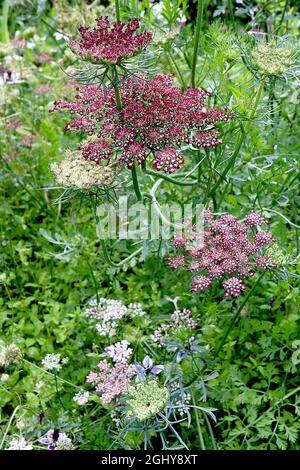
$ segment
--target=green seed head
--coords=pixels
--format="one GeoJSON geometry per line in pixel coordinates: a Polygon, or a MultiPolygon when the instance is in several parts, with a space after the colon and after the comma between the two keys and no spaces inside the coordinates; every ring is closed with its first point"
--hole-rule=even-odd
{"type": "Polygon", "coordinates": [[[290,49],[282,47],[277,47],[275,43],[272,42],[268,44],[263,43],[259,44],[256,48],[252,53],[252,58],[253,62],[256,67],[263,75],[268,76],[274,76],[283,75],[287,71],[289,67],[293,62],[291,58],[292,52],[290,49]]]}
{"type": "Polygon", "coordinates": [[[161,387],[156,380],[151,380],[146,383],[139,383],[129,388],[127,399],[127,405],[128,409],[126,414],[127,418],[135,418],[141,421],[143,421],[152,417],[163,409],[166,405],[169,398],[169,390],[165,387],[161,387]]]}
{"type": "Polygon", "coordinates": [[[284,254],[283,250],[276,244],[274,244],[269,246],[266,250],[266,254],[278,267],[286,265],[289,261],[289,256],[284,254]]]}

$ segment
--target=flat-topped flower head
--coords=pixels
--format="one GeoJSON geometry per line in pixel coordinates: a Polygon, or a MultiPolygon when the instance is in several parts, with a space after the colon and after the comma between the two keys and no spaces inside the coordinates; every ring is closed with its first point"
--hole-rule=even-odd
{"type": "Polygon", "coordinates": [[[101,17],[96,19],[97,27],[92,29],[81,27],[79,31],[81,37],[78,41],[73,39],[69,44],[74,53],[83,59],[96,63],[107,65],[111,64],[115,65],[136,55],[148,46],[152,38],[152,34],[149,32],[136,33],[140,26],[140,22],[136,17],[127,24],[120,22],[114,24],[110,24],[108,18],[101,17]]]}
{"type": "Polygon", "coordinates": [[[278,47],[274,41],[267,44],[263,42],[257,45],[256,49],[252,53],[252,59],[253,63],[262,75],[269,76],[276,76],[283,75],[293,63],[292,56],[292,50],[288,48],[284,47],[278,47]]]}
{"type": "Polygon", "coordinates": [[[113,365],[109,363],[107,359],[103,359],[98,365],[99,372],[95,372],[91,371],[87,377],[87,383],[95,385],[96,392],[100,394],[100,399],[102,403],[110,403],[117,397],[127,392],[131,379],[136,373],[136,367],[125,362],[115,362],[113,365]]]}
{"type": "Polygon", "coordinates": [[[195,329],[197,326],[197,322],[192,318],[190,309],[186,308],[182,310],[175,310],[171,316],[169,321],[158,326],[154,332],[151,336],[152,341],[157,344],[158,347],[164,347],[174,336],[190,329],[195,329]]]}
{"type": "Polygon", "coordinates": [[[211,93],[204,90],[190,88],[185,91],[173,85],[173,77],[169,75],[157,75],[151,78],[139,73],[134,79],[128,78],[120,80],[120,97],[122,104],[121,110],[116,104],[114,87],[111,85],[106,88],[96,84],[85,86],[79,89],[76,97],[77,101],[66,102],[56,101],[51,111],[66,110],[75,115],[75,119],[65,126],[65,130],[86,133],[93,142],[83,142],[80,148],[83,158],[99,162],[103,159],[110,159],[110,155],[117,155],[118,161],[130,169],[136,164],[142,165],[150,154],[154,154],[153,165],[155,170],[172,173],[180,168],[185,163],[179,149],[192,142],[194,146],[205,148],[214,147],[222,143],[216,124],[227,121],[233,117],[226,109],[222,110],[205,106],[205,101],[211,93]]]}
{"type": "Polygon", "coordinates": [[[233,215],[223,215],[215,220],[210,212],[206,211],[204,215],[205,223],[203,233],[197,233],[197,228],[193,227],[190,239],[185,241],[182,237],[174,238],[173,244],[177,251],[175,255],[168,258],[167,264],[176,270],[181,268],[190,271],[192,275],[191,288],[192,292],[203,292],[210,289],[212,283],[221,281],[225,297],[238,297],[245,288],[243,280],[252,276],[255,268],[267,269],[276,266],[276,262],[272,258],[272,247],[274,239],[270,232],[260,228],[267,223],[265,219],[261,214],[252,212],[245,217],[245,223],[240,222],[233,215]],[[201,245],[196,244],[200,236],[201,245]]]}
{"type": "Polygon", "coordinates": [[[72,186],[81,189],[87,189],[94,186],[106,186],[112,183],[116,177],[118,172],[117,167],[103,162],[97,159],[91,159],[90,154],[86,160],[78,151],[76,152],[66,151],[66,158],[58,163],[53,163],[50,167],[55,176],[57,182],[65,186],[72,186]]]}
{"type": "Polygon", "coordinates": [[[167,404],[170,395],[169,391],[166,387],[160,386],[157,380],[153,379],[145,383],[139,383],[128,388],[127,405],[128,409],[127,414],[127,418],[132,419],[137,419],[140,421],[144,421],[154,416],[161,411],[167,404]]]}

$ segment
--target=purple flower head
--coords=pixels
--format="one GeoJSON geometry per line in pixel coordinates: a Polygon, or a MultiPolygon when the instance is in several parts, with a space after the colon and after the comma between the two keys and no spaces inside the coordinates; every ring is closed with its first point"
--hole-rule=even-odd
{"type": "Polygon", "coordinates": [[[182,269],[190,271],[192,275],[191,288],[192,292],[203,292],[210,289],[212,283],[222,281],[225,298],[230,297],[237,298],[245,289],[244,280],[253,275],[255,268],[267,269],[277,267],[266,253],[266,247],[274,242],[274,238],[269,231],[260,229],[262,225],[266,225],[266,221],[262,215],[252,212],[246,216],[244,223],[238,221],[236,217],[227,214],[215,219],[209,210],[204,215],[205,226],[202,234],[198,233],[193,226],[189,241],[185,242],[182,236],[174,238],[173,243],[177,253],[167,259],[167,264],[175,270],[182,269]],[[199,245],[199,236],[201,241],[199,245]]]}
{"type": "Polygon", "coordinates": [[[136,369],[138,373],[143,374],[145,373],[146,374],[158,375],[159,374],[164,370],[164,366],[163,365],[159,365],[155,366],[154,367],[152,359],[148,356],[144,356],[146,357],[143,360],[142,365],[136,365],[136,369]]]}
{"type": "Polygon", "coordinates": [[[151,32],[144,32],[136,33],[140,26],[140,21],[136,18],[132,19],[127,25],[121,22],[110,24],[108,18],[101,17],[96,20],[97,28],[91,29],[82,27],[78,30],[81,36],[79,40],[72,40],[69,44],[71,48],[77,55],[83,59],[89,58],[93,63],[110,64],[117,64],[136,55],[147,47],[152,38],[151,32]]]}
{"type": "Polygon", "coordinates": [[[49,450],[53,450],[55,447],[55,443],[57,439],[58,436],[56,435],[58,434],[57,430],[53,429],[51,429],[47,432],[46,436],[40,439],[39,442],[47,445],[49,450]]]}
{"type": "MultiPolygon", "coordinates": [[[[185,162],[180,152],[182,146],[191,142],[198,147],[209,148],[222,143],[215,125],[219,122],[226,122],[234,117],[227,109],[223,110],[206,107],[205,102],[211,94],[206,90],[189,88],[185,92],[173,84],[173,75],[157,75],[150,78],[142,74],[137,74],[134,79],[129,77],[120,79],[119,88],[122,106],[121,110],[116,104],[115,91],[112,84],[106,87],[95,84],[86,85],[78,89],[76,100],[67,102],[55,101],[51,112],[65,110],[74,115],[74,119],[65,126],[65,131],[78,131],[93,136],[93,140],[87,140],[80,145],[80,150],[84,159],[92,160],[98,163],[103,159],[111,159],[116,157],[118,162],[132,170],[135,163],[142,165],[150,155],[155,154],[152,163],[155,170],[168,173],[172,173],[180,169],[185,162]]],[[[95,46],[98,52],[102,46],[96,42],[95,46]]],[[[115,54],[116,50],[110,44],[109,48],[115,54]]]]}
{"type": "Polygon", "coordinates": [[[188,356],[188,351],[186,350],[180,350],[177,354],[176,358],[176,362],[181,362],[184,358],[188,356]]]}

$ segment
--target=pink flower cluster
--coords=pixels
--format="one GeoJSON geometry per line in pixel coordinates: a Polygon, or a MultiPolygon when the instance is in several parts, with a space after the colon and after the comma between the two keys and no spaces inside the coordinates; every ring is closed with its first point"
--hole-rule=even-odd
{"type": "Polygon", "coordinates": [[[96,19],[97,27],[93,29],[89,29],[82,27],[79,30],[81,37],[79,41],[73,40],[69,43],[72,50],[79,56],[84,59],[90,59],[93,63],[112,64],[118,64],[123,60],[134,56],[147,47],[152,38],[152,34],[149,32],[136,33],[140,26],[140,21],[136,18],[132,19],[126,26],[122,21],[111,26],[107,17],[101,17],[96,19]]]}
{"type": "Polygon", "coordinates": [[[98,365],[99,372],[90,372],[87,378],[87,383],[95,385],[96,392],[102,394],[100,399],[102,403],[110,403],[118,396],[126,392],[130,384],[131,379],[136,373],[136,368],[128,363],[129,357],[133,350],[127,346],[130,344],[126,341],[123,341],[110,346],[105,349],[106,354],[111,357],[113,364],[106,359],[103,359],[98,365]]]}
{"type": "Polygon", "coordinates": [[[213,280],[223,280],[224,297],[238,297],[245,288],[243,280],[252,275],[254,266],[261,268],[275,267],[274,263],[268,256],[261,253],[263,249],[274,241],[272,235],[267,231],[262,230],[261,226],[266,224],[264,217],[259,214],[252,212],[246,216],[244,223],[239,222],[236,217],[229,215],[224,215],[215,220],[210,211],[205,211],[205,228],[203,234],[196,234],[194,226],[189,237],[174,238],[173,243],[176,248],[183,252],[171,257],[166,262],[175,270],[183,268],[196,275],[192,278],[191,287],[193,292],[209,290],[213,280]]]}
{"type": "Polygon", "coordinates": [[[77,101],[69,102],[56,101],[50,111],[67,110],[72,114],[77,115],[76,119],[66,125],[65,130],[76,130],[96,137],[92,143],[83,143],[80,148],[84,158],[99,162],[100,159],[109,159],[113,153],[118,156],[120,161],[132,168],[135,161],[141,165],[150,153],[154,153],[153,165],[156,170],[172,173],[183,165],[184,161],[175,149],[190,143],[197,147],[214,147],[222,142],[219,138],[219,131],[215,129],[216,122],[229,121],[233,116],[227,111],[214,108],[209,109],[205,105],[205,100],[211,94],[205,90],[189,88],[184,92],[172,84],[173,79],[171,75],[158,75],[149,79],[142,75],[138,75],[133,80],[129,78],[120,81],[120,95],[122,103],[122,109],[118,109],[115,99],[115,92],[112,85],[105,88],[97,84],[89,85],[79,89],[79,93],[76,97],[77,101]]]}

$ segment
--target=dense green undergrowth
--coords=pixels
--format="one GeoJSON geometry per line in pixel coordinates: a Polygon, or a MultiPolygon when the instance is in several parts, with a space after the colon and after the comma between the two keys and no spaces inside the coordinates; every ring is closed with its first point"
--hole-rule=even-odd
{"type": "MultiPolygon", "coordinates": [[[[284,268],[267,271],[243,306],[244,300],[261,274],[257,273],[246,281],[247,289],[238,299],[225,299],[221,288],[216,284],[208,292],[192,294],[189,273],[170,270],[165,261],[172,251],[170,242],[144,241],[142,251],[121,267],[109,266],[97,234],[91,198],[78,191],[65,201],[60,197],[63,191],[50,170],[50,164],[61,160],[65,147],[76,148],[81,137],[69,135],[62,130],[68,121],[66,116],[48,112],[55,99],[72,100],[75,94],[73,78],[78,62],[66,45],[66,37],[73,36],[80,24],[89,24],[99,15],[114,16],[114,6],[99,7],[98,3],[46,2],[44,7],[31,1],[29,10],[22,1],[8,11],[7,34],[0,43],[1,167],[1,200],[0,347],[17,344],[22,356],[0,368],[0,441],[2,449],[7,448],[12,440],[22,436],[36,448],[46,448],[39,440],[52,428],[65,432],[77,449],[142,448],[252,449],[299,449],[300,390],[299,385],[300,342],[299,337],[299,217],[299,75],[298,71],[299,27],[297,20],[297,2],[267,2],[204,2],[195,79],[196,85],[211,92],[210,106],[228,107],[235,117],[221,128],[224,145],[206,151],[199,149],[195,160],[199,162],[196,187],[179,186],[163,180],[158,192],[161,203],[196,201],[210,207],[215,214],[228,213],[242,219],[252,210],[262,212],[278,245],[289,261],[284,268]],[[99,336],[84,312],[90,299],[96,296],[122,301],[124,305],[140,303],[146,314],[121,321],[116,341],[127,340],[134,348],[135,361],[141,362],[147,353],[158,364],[163,364],[166,382],[176,376],[186,385],[192,382],[192,403],[213,411],[216,421],[196,407],[190,409],[190,421],[177,422],[163,434],[145,425],[124,431],[119,405],[102,404],[85,382],[87,374],[95,368],[112,338],[99,336]],[[292,51],[293,66],[282,75],[262,78],[250,62],[260,33],[292,51]],[[150,337],[159,325],[170,320],[175,305],[178,309],[189,308],[197,325],[194,331],[179,331],[171,349],[156,348],[150,337]],[[47,354],[58,354],[69,360],[57,371],[44,369],[42,361],[47,354]],[[176,362],[176,354],[185,350],[192,333],[197,339],[198,352],[176,362]],[[82,389],[91,391],[88,403],[81,407],[73,400],[74,394],[82,389]],[[222,345],[222,339],[238,310],[238,318],[222,345]],[[23,46],[10,45],[13,38],[26,41],[23,46]],[[236,157],[226,175],[224,171],[235,151],[236,157]],[[47,54],[49,60],[40,59],[39,54],[47,54]]],[[[139,15],[148,29],[155,31],[151,67],[159,73],[173,73],[177,85],[184,89],[190,85],[197,4],[178,0],[170,2],[121,2],[122,19],[139,15]]],[[[135,251],[131,240],[118,240],[109,243],[110,257],[117,263],[135,251]]],[[[130,172],[125,169],[123,185],[133,194],[130,172]]],[[[192,168],[194,156],[187,150],[187,169],[192,168]]],[[[2,11],[2,29],[6,24],[2,11]]]]}

